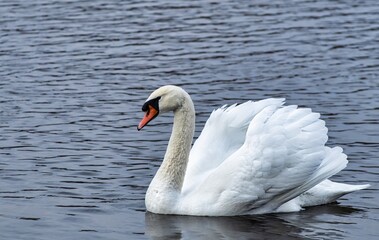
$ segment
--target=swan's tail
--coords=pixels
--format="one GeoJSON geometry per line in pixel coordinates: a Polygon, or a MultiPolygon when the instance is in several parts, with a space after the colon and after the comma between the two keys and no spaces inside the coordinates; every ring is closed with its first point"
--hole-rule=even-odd
{"type": "Polygon", "coordinates": [[[342,196],[352,192],[353,192],[367,188],[371,186],[369,184],[359,185],[353,185],[341,183],[333,182],[327,179],[322,182],[309,190],[305,193],[299,196],[297,203],[302,207],[306,207],[320,205],[330,203],[335,201],[342,196]]]}
{"type": "Polygon", "coordinates": [[[306,207],[327,204],[335,201],[343,195],[370,187],[370,184],[359,185],[355,185],[333,182],[328,179],[330,177],[344,169],[348,163],[346,155],[342,152],[342,148],[338,147],[330,148],[325,146],[326,156],[315,173],[303,184],[297,188],[280,196],[282,202],[285,198],[288,201],[275,210],[278,212],[284,212],[297,211],[304,207],[306,207]],[[297,197],[296,198],[295,193],[303,192],[302,194],[297,197]]]}
{"type": "Polygon", "coordinates": [[[353,185],[331,182],[328,178],[339,172],[347,166],[347,156],[342,152],[342,148],[338,147],[330,148],[325,146],[326,155],[316,172],[309,177],[302,185],[277,197],[275,200],[268,203],[267,207],[277,211],[294,211],[289,209],[293,209],[293,204],[295,204],[298,211],[302,207],[312,206],[324,204],[332,202],[338,198],[348,193],[367,188],[371,185],[353,185]],[[286,207],[292,205],[292,207],[288,208],[286,207]]]}
{"type": "Polygon", "coordinates": [[[371,185],[367,184],[361,185],[353,185],[333,182],[327,179],[340,171],[345,168],[348,162],[347,157],[342,151],[342,148],[338,147],[330,148],[326,147],[327,156],[322,162],[318,170],[313,177],[316,179],[326,179],[315,186],[315,187],[309,190],[309,193],[312,189],[324,192],[323,196],[324,196],[325,203],[332,202],[338,198],[344,195],[349,193],[367,188],[371,185]]]}

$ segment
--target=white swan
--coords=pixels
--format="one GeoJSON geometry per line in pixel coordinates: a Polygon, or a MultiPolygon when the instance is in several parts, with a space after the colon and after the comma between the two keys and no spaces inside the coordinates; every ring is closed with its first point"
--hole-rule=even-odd
{"type": "Polygon", "coordinates": [[[147,113],[137,127],[139,131],[160,113],[174,111],[173,129],[163,161],[147,191],[145,201],[147,210],[154,213],[207,216],[223,216],[257,214],[276,212],[299,211],[303,207],[324,204],[334,201],[344,194],[369,187],[369,185],[351,185],[333,182],[327,179],[344,168],[348,162],[340,147],[329,148],[325,146],[327,139],[327,129],[319,114],[296,106],[283,106],[285,99],[268,99],[255,102],[249,101],[239,105],[225,106],[212,112],[201,134],[191,149],[195,123],[195,112],[193,103],[189,95],[180,87],[169,85],[155,90],[149,97],[141,109],[147,113]]]}

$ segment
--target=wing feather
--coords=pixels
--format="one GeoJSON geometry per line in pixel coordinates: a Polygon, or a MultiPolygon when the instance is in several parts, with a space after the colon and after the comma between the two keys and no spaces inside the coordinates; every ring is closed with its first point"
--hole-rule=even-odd
{"type": "MultiPolygon", "coordinates": [[[[195,164],[208,164],[207,169],[197,183],[197,189],[192,188],[195,197],[201,195],[205,200],[213,203],[215,208],[226,209],[233,214],[262,213],[274,211],[286,202],[298,196],[343,169],[347,163],[346,156],[339,147],[334,148],[324,147],[327,140],[327,130],[324,121],[320,119],[320,114],[313,112],[309,109],[292,106],[281,107],[282,101],[271,104],[265,104],[250,113],[251,120],[245,136],[241,136],[244,131],[239,132],[239,143],[244,140],[241,145],[235,144],[231,152],[216,155],[215,161],[205,162],[213,159],[213,155],[205,155],[196,160],[192,157],[199,157],[199,150],[210,147],[214,148],[211,136],[206,135],[211,134],[218,137],[220,133],[227,139],[215,141],[226,141],[230,139],[227,134],[232,130],[228,125],[222,129],[217,129],[221,126],[206,126],[202,134],[194,147],[191,160],[195,164]]],[[[216,114],[212,113],[210,120],[220,123],[221,120],[226,122],[231,121],[225,110],[217,113],[224,119],[215,120],[216,114]]],[[[222,151],[226,143],[222,143],[218,151],[222,151]]],[[[235,105],[230,111],[237,111],[235,105]]],[[[206,153],[212,154],[212,150],[206,153]]]]}
{"type": "Polygon", "coordinates": [[[247,130],[251,121],[257,113],[269,106],[274,106],[277,108],[284,104],[284,98],[276,99],[271,98],[255,102],[249,101],[238,105],[224,106],[212,112],[203,129],[200,135],[194,144],[191,150],[185,178],[183,185],[183,192],[189,191],[203,180],[209,173],[215,169],[232,154],[240,148],[244,144],[247,130]]]}

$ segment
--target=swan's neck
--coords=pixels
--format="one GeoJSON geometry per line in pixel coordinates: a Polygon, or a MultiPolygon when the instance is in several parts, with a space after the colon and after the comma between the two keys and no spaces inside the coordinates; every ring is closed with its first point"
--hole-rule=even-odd
{"type": "Polygon", "coordinates": [[[154,181],[162,187],[170,189],[170,191],[180,192],[182,187],[192,142],[195,125],[195,112],[192,100],[188,96],[181,107],[174,111],[174,120],[172,133],[168,145],[164,159],[154,179],[154,181]]]}

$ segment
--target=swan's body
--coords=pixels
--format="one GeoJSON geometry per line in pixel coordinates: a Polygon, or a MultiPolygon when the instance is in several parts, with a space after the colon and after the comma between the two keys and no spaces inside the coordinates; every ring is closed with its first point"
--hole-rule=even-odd
{"type": "Polygon", "coordinates": [[[195,110],[190,96],[181,88],[174,86],[164,86],[153,92],[142,109],[147,112],[137,129],[141,129],[161,112],[174,111],[174,121],[172,133],[163,162],[147,190],[145,201],[147,210],[154,213],[169,214],[218,216],[256,214],[275,212],[298,211],[303,207],[324,204],[334,201],[342,195],[368,187],[369,185],[351,185],[331,182],[328,178],[345,168],[347,161],[346,156],[339,147],[330,148],[325,146],[327,139],[327,129],[317,113],[313,113],[310,109],[300,109],[295,106],[283,106],[285,99],[268,99],[256,102],[251,101],[215,110],[208,119],[202,132],[191,149],[195,123],[195,110]]]}

